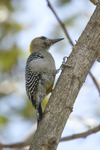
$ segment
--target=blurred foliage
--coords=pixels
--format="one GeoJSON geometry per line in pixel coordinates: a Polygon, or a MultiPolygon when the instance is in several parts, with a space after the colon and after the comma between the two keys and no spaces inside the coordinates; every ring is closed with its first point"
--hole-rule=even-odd
{"type": "Polygon", "coordinates": [[[17,109],[17,113],[22,116],[25,117],[23,118],[28,120],[29,119],[33,121],[33,119],[36,119],[35,108],[33,107],[31,102],[27,99],[26,100],[26,105],[22,108],[24,109],[18,110],[17,109]]]}
{"type": "MultiPolygon", "coordinates": [[[[16,22],[12,17],[13,12],[15,12],[17,8],[13,8],[12,1],[13,0],[0,0],[0,32],[1,30],[0,35],[0,67],[1,65],[0,70],[6,72],[11,72],[11,70],[13,66],[18,64],[18,63],[17,59],[20,54],[20,51],[16,44],[16,40],[15,36],[17,32],[18,33],[22,28],[22,25],[16,22]]],[[[20,2],[19,0],[16,2],[20,2]]]]}
{"type": "Polygon", "coordinates": [[[59,0],[58,3],[59,6],[62,6],[72,1],[70,0],[59,0]]]}
{"type": "Polygon", "coordinates": [[[9,10],[10,11],[14,11],[14,10],[11,4],[12,1],[10,0],[0,0],[0,5],[2,6],[6,6],[9,10]]]}
{"type": "MultiPolygon", "coordinates": [[[[16,13],[17,10],[18,12],[19,7],[17,6],[21,6],[21,4],[22,0],[0,0],[0,82],[1,80],[0,86],[2,86],[2,87],[0,87],[1,90],[0,93],[1,98],[0,99],[3,97],[3,99],[7,99],[9,95],[9,92],[8,95],[3,93],[6,93],[2,91],[5,90],[3,91],[7,90],[5,89],[7,88],[3,89],[2,90],[3,85],[3,83],[2,81],[11,79],[13,76],[13,74],[15,75],[18,72],[19,72],[20,67],[19,64],[19,58],[22,59],[22,52],[20,48],[18,47],[16,39],[16,34],[22,30],[23,28],[22,24],[21,24],[15,20],[17,19],[13,17],[14,13],[16,13]],[[15,72],[15,73],[12,74],[12,68],[15,72]]],[[[4,130],[3,129],[2,127],[5,127],[6,124],[9,123],[9,117],[8,120],[5,116],[7,115],[3,116],[0,116],[0,129],[4,130]]],[[[12,108],[9,108],[9,113],[11,109],[12,108]]],[[[10,89],[10,83],[8,88],[10,89]]],[[[4,102],[2,101],[0,101],[0,102],[4,102]]]]}
{"type": "Polygon", "coordinates": [[[0,131],[8,121],[8,119],[2,116],[0,116],[0,131]]]}
{"type": "Polygon", "coordinates": [[[0,70],[6,72],[7,71],[9,71],[13,68],[11,67],[15,67],[13,66],[16,65],[18,61],[17,59],[20,53],[19,49],[17,48],[18,47],[13,45],[13,48],[8,51],[5,51],[1,50],[0,53],[0,70]]]}
{"type": "Polygon", "coordinates": [[[80,15],[78,14],[76,15],[75,15],[69,18],[70,19],[67,18],[64,22],[64,24],[68,26],[69,24],[69,26],[73,26],[74,24],[74,20],[80,15]]]}
{"type": "MultiPolygon", "coordinates": [[[[26,104],[24,108],[20,110],[17,111],[18,114],[21,115],[26,119],[30,119],[31,120],[35,119],[36,121],[36,116],[35,109],[32,105],[32,104],[27,98],[26,103],[26,104]]],[[[46,97],[42,103],[42,108],[43,112],[46,106],[48,101],[48,97],[46,97]]]]}

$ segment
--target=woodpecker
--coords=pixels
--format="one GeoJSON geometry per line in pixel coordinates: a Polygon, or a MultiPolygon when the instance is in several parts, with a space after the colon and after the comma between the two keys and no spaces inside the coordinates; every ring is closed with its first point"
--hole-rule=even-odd
{"type": "Polygon", "coordinates": [[[39,123],[43,117],[43,114],[42,110],[41,105],[42,102],[45,98],[52,90],[54,83],[55,79],[55,75],[58,73],[59,69],[57,70],[56,70],[54,58],[52,56],[48,51],[51,45],[55,44],[55,43],[60,41],[64,39],[64,38],[55,39],[51,39],[43,36],[39,37],[38,37],[32,40],[30,46],[30,53],[31,53],[27,60],[26,65],[25,73],[26,87],[26,92],[28,97],[32,104],[35,108],[36,109],[37,121],[39,123]]]}

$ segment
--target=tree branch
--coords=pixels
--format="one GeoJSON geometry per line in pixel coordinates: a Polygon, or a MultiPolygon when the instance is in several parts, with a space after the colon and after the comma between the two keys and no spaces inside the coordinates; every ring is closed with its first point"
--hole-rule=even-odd
{"type": "Polygon", "coordinates": [[[99,131],[100,131],[100,125],[96,127],[85,132],[77,134],[74,134],[74,135],[63,138],[60,139],[60,142],[65,141],[66,141],[79,138],[84,138],[91,134],[95,133],[99,131]]]}
{"type": "Polygon", "coordinates": [[[71,39],[66,28],[65,27],[64,23],[62,23],[55,11],[51,5],[52,4],[48,1],[50,0],[47,0],[48,7],[51,9],[57,19],[63,30],[71,45],[74,46],[74,44],[71,39]]]}
{"type": "Polygon", "coordinates": [[[75,68],[72,68],[66,67],[59,78],[54,90],[53,91],[44,113],[44,116],[39,125],[36,132],[35,132],[30,148],[30,150],[34,150],[38,149],[45,150],[56,150],[58,144],[60,140],[61,135],[67,120],[70,114],[76,98],[81,87],[82,86],[89,71],[97,57],[100,50],[100,3],[98,3],[95,11],[81,36],[78,41],[76,45],[73,48],[73,50],[68,59],[67,64],[69,64],[75,68]]]}
{"type": "Polygon", "coordinates": [[[22,148],[30,145],[30,143],[24,142],[19,142],[21,143],[9,144],[0,144],[0,149],[3,148],[22,148]]]}
{"type": "Polygon", "coordinates": [[[100,88],[98,83],[95,78],[91,72],[89,72],[89,74],[91,77],[93,81],[96,86],[99,93],[100,95],[100,88]]]}
{"type": "MultiPolygon", "coordinates": [[[[100,131],[100,125],[98,126],[83,133],[77,134],[76,134],[63,138],[60,139],[60,142],[65,141],[71,140],[79,138],[83,138],[87,137],[87,136],[97,132],[100,131]]],[[[20,148],[25,147],[30,145],[30,143],[24,142],[20,143],[10,144],[0,144],[0,148],[20,148]]]]}
{"type": "Polygon", "coordinates": [[[100,1],[98,0],[90,0],[94,5],[98,5],[96,4],[100,1]]]}

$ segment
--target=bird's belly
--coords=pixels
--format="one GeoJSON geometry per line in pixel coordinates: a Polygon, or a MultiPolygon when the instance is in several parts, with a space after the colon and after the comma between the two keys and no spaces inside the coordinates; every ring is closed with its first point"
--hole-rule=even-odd
{"type": "Polygon", "coordinates": [[[46,95],[48,95],[51,91],[53,87],[55,79],[55,76],[53,75],[48,75],[44,74],[43,73],[41,82],[42,86],[46,89],[46,95]]]}
{"type": "Polygon", "coordinates": [[[48,95],[52,90],[54,83],[55,77],[52,82],[48,85],[46,87],[46,95],[48,95]]]}

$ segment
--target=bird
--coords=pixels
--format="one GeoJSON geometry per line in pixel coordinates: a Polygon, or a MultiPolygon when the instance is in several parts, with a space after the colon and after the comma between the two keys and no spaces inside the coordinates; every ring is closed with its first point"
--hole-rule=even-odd
{"type": "Polygon", "coordinates": [[[30,53],[31,53],[27,59],[25,71],[26,92],[29,100],[30,100],[32,104],[35,107],[36,111],[37,121],[38,125],[39,123],[42,119],[43,118],[43,114],[41,105],[46,96],[51,92],[54,84],[56,74],[59,72],[59,69],[56,69],[55,65],[55,61],[52,55],[48,51],[52,45],[64,39],[65,38],[51,39],[44,36],[39,36],[41,37],[37,37],[31,41],[30,48],[30,53]]]}

